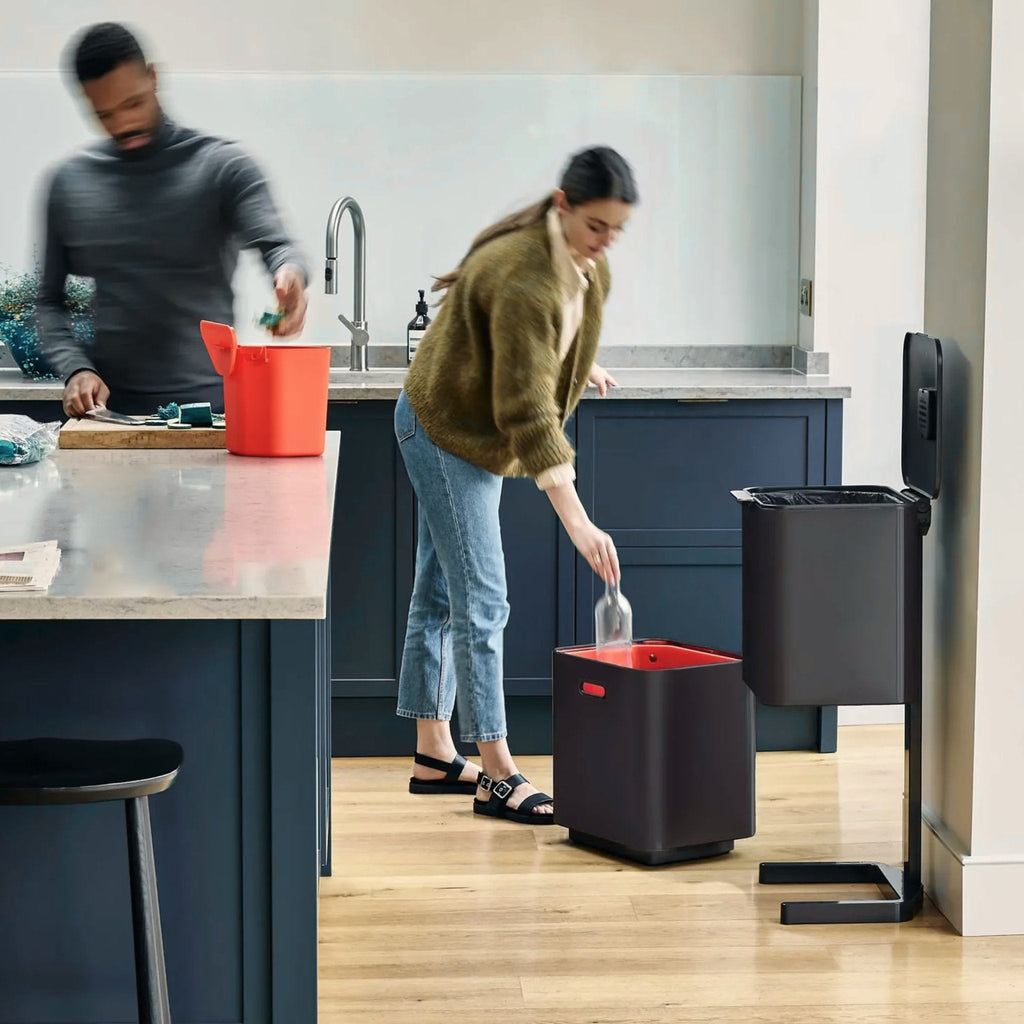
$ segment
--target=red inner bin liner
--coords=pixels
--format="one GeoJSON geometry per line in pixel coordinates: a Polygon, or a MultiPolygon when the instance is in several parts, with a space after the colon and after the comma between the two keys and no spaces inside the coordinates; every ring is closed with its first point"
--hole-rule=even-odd
{"type": "MultiPolygon", "coordinates": [[[[706,649],[667,642],[651,641],[640,641],[632,644],[629,650],[631,665],[626,666],[636,670],[666,670],[740,661],[738,657],[706,649]]],[[[566,653],[596,661],[623,665],[624,649],[620,647],[599,650],[593,646],[566,649],[566,653]]]]}

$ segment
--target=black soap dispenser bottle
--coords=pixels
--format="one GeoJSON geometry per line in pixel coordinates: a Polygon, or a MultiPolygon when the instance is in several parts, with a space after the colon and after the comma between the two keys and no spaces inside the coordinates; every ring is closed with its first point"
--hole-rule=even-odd
{"type": "Polygon", "coordinates": [[[418,345],[431,321],[428,312],[428,306],[425,300],[424,290],[419,290],[419,300],[416,305],[416,316],[409,323],[407,329],[407,355],[408,363],[411,363],[415,355],[418,345]]]}

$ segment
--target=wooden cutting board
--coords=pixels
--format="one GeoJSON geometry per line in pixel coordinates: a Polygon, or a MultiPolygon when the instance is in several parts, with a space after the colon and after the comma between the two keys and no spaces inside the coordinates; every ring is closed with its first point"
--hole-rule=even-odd
{"type": "Polygon", "coordinates": [[[59,435],[59,448],[64,449],[207,449],[225,448],[225,430],[193,426],[190,430],[172,430],[165,426],[130,425],[84,419],[71,419],[61,427],[59,435]]]}

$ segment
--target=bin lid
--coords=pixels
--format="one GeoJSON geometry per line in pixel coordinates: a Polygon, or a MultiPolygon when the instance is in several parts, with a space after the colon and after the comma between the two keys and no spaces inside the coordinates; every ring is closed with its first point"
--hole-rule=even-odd
{"type": "Polygon", "coordinates": [[[909,488],[929,498],[937,497],[940,487],[942,416],[942,349],[940,340],[921,333],[907,333],[904,340],[903,361],[902,462],[903,480],[909,488]]]}

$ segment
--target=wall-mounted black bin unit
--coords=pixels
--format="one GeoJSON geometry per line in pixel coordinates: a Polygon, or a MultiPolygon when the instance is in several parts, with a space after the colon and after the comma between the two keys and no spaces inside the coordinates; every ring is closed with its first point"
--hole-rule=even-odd
{"type": "Polygon", "coordinates": [[[906,489],[898,491],[879,485],[793,488],[751,487],[732,493],[742,503],[743,611],[743,668],[746,684],[764,703],[779,705],[905,704],[906,767],[904,860],[902,868],[876,863],[764,863],[759,868],[761,883],[839,885],[872,882],[892,894],[882,899],[782,902],[781,921],[788,924],[906,921],[922,906],[921,859],[922,540],[930,525],[931,502],[939,493],[943,404],[942,347],[938,340],[922,334],[906,334],[903,347],[902,466],[906,489]]]}
{"type": "Polygon", "coordinates": [[[916,663],[920,656],[922,539],[930,520],[930,500],[938,494],[941,433],[941,348],[935,339],[914,333],[905,338],[902,463],[905,491],[877,485],[785,488],[753,487],[732,493],[742,502],[743,634],[744,679],[759,699],[770,705],[835,705],[900,704],[911,696],[907,686],[916,685],[916,663]]]}

